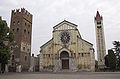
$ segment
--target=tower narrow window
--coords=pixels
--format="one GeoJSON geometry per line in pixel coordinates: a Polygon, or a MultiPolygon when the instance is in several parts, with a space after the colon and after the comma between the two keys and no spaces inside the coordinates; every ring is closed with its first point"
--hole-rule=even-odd
{"type": "Polygon", "coordinates": [[[20,24],[19,20],[17,23],[18,24],[20,24]]]}
{"type": "Polygon", "coordinates": [[[26,23],[25,21],[25,25],[26,27],[26,23]]]}
{"type": "Polygon", "coordinates": [[[11,30],[14,32],[14,29],[11,30]]]}
{"type": "Polygon", "coordinates": [[[28,24],[28,27],[30,27],[30,24],[28,24]]]}
{"type": "Polygon", "coordinates": [[[12,66],[14,66],[14,63],[12,63],[12,66]]]}
{"type": "Polygon", "coordinates": [[[48,54],[49,59],[50,58],[50,54],[48,54]]]}
{"type": "Polygon", "coordinates": [[[25,47],[23,47],[24,52],[25,51],[25,47]]]}
{"type": "Polygon", "coordinates": [[[24,29],[24,33],[26,33],[26,29],[24,29]]]}
{"type": "Polygon", "coordinates": [[[13,50],[13,47],[11,45],[10,50],[13,50]]]}
{"type": "Polygon", "coordinates": [[[19,28],[17,28],[17,33],[19,30],[19,28]]]}
{"type": "Polygon", "coordinates": [[[28,35],[30,33],[28,30],[28,35]]]}
{"type": "Polygon", "coordinates": [[[14,20],[13,25],[15,25],[15,21],[14,20]]]}
{"type": "Polygon", "coordinates": [[[80,53],[78,54],[79,56],[80,58],[80,53]]]}
{"type": "Polygon", "coordinates": [[[26,50],[29,52],[29,49],[26,50]]]}
{"type": "Polygon", "coordinates": [[[27,61],[27,56],[25,56],[25,61],[27,61]]]}
{"type": "Polygon", "coordinates": [[[76,53],[74,53],[74,57],[76,57],[76,53]]]}
{"type": "Polygon", "coordinates": [[[14,55],[12,55],[12,60],[14,60],[14,55]]]}

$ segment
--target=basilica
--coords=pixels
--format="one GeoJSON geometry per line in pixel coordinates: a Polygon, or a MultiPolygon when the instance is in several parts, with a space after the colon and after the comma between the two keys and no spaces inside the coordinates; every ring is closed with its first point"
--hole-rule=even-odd
{"type": "MultiPolygon", "coordinates": [[[[78,29],[78,25],[75,24],[71,22],[65,20],[59,23],[53,27],[52,35],[52,39],[51,39],[40,47],[40,53],[39,53],[36,58],[32,52],[31,54],[31,48],[32,28],[32,19],[33,15],[23,8],[20,9],[12,10],[11,15],[10,29],[13,33],[15,38],[14,38],[13,42],[9,43],[8,46],[10,46],[11,56],[10,61],[7,65],[6,63],[5,71],[8,72],[33,72],[38,71],[42,72],[43,71],[60,72],[67,71],[71,72],[84,71],[95,71],[95,60],[93,44],[87,41],[82,38],[80,33],[78,29]],[[32,53],[32,57],[31,55],[32,53]]],[[[96,40],[97,52],[98,64],[98,68],[101,69],[105,68],[105,66],[104,62],[105,62],[104,58],[106,54],[105,39],[104,35],[103,18],[99,13],[98,10],[94,19],[96,34],[96,40]]]]}
{"type": "Polygon", "coordinates": [[[54,72],[67,71],[73,72],[80,71],[95,71],[95,58],[94,53],[93,44],[87,41],[82,38],[80,33],[78,29],[77,30],[78,25],[75,24],[65,20],[61,22],[53,27],[53,34],[52,39],[51,39],[40,47],[39,65],[39,70],[42,71],[50,71],[54,72]]]}

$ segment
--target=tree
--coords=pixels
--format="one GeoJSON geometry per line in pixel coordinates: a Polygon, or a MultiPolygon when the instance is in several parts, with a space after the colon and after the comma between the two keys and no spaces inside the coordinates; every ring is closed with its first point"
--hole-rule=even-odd
{"type": "Polygon", "coordinates": [[[6,45],[6,43],[11,42],[13,41],[14,37],[13,33],[12,33],[7,25],[6,21],[4,20],[2,20],[1,16],[0,19],[0,61],[1,67],[0,71],[2,69],[3,72],[5,68],[5,64],[8,64],[8,62],[10,59],[11,55],[10,50],[8,45],[6,45]]]}
{"type": "Polygon", "coordinates": [[[113,49],[115,50],[117,61],[117,68],[120,69],[120,42],[119,41],[115,41],[113,42],[114,48],[113,49]]]}
{"type": "Polygon", "coordinates": [[[109,50],[108,51],[108,60],[109,66],[111,70],[115,70],[116,68],[116,57],[113,50],[111,49],[109,50]]]}
{"type": "Polygon", "coordinates": [[[105,58],[105,63],[106,67],[109,67],[108,55],[106,55],[105,58]]]}
{"type": "Polygon", "coordinates": [[[95,68],[97,71],[98,67],[98,62],[99,61],[95,60],[95,68]]]}
{"type": "Polygon", "coordinates": [[[118,41],[113,41],[113,44],[115,48],[114,48],[116,53],[118,53],[119,55],[120,51],[120,42],[118,41]]]}

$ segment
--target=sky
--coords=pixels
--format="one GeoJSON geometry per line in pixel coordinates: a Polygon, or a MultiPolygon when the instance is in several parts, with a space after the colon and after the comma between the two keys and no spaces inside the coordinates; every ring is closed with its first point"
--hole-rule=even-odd
{"type": "Polygon", "coordinates": [[[95,29],[94,18],[98,9],[99,13],[103,16],[103,21],[105,37],[106,47],[106,53],[108,49],[113,48],[112,42],[116,40],[119,41],[120,41],[120,0],[0,0],[0,16],[2,16],[2,20],[3,19],[7,21],[8,26],[10,26],[11,10],[17,9],[24,8],[30,12],[33,16],[32,33],[32,48],[31,53],[34,53],[35,55],[39,54],[40,48],[42,45],[52,38],[52,35],[53,27],[64,20],[66,20],[78,25],[78,30],[79,30],[82,37],[84,39],[88,41],[94,45],[95,53],[95,58],[97,58],[96,45],[96,38],[95,29]]]}

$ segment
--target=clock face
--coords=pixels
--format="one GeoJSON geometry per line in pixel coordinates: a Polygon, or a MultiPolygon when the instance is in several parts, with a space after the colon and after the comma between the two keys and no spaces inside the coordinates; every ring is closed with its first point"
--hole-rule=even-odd
{"type": "Polygon", "coordinates": [[[65,44],[69,43],[70,39],[71,39],[70,34],[69,32],[65,31],[64,31],[60,33],[60,39],[63,44],[65,44]]]}

